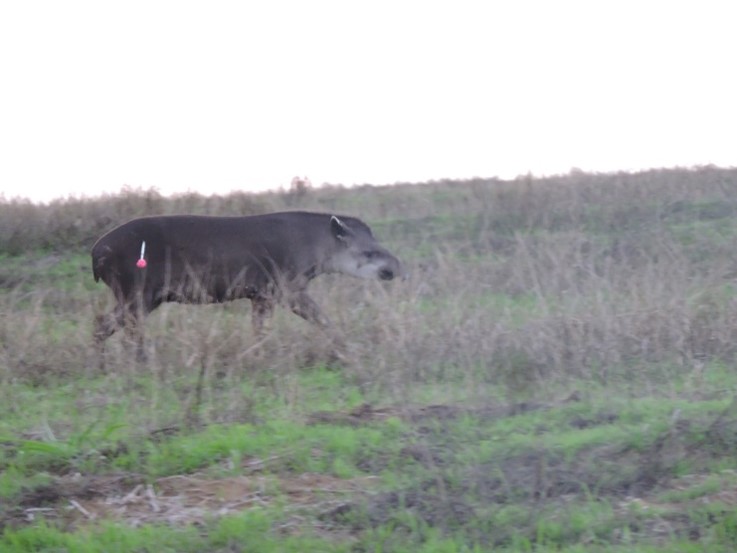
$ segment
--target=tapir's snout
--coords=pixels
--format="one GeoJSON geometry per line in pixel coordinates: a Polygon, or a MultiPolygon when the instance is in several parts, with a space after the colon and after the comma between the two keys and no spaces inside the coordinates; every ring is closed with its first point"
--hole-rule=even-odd
{"type": "Polygon", "coordinates": [[[377,275],[379,279],[388,281],[397,278],[404,279],[405,272],[402,263],[396,258],[387,252],[387,263],[378,271],[377,275]]]}

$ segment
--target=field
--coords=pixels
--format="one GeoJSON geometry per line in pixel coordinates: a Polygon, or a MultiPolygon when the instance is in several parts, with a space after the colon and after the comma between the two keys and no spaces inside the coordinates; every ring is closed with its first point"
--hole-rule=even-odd
{"type": "Polygon", "coordinates": [[[576,172],[556,178],[449,182],[215,197],[192,195],[164,198],[152,191],[129,190],[96,200],[69,199],[43,206],[0,200],[0,550],[4,552],[440,552],[733,552],[737,547],[737,170],[707,168],[598,175],[576,172]],[[380,241],[405,262],[412,275],[407,281],[384,283],[324,276],[312,283],[312,294],[335,324],[329,331],[318,330],[281,308],[262,344],[251,333],[248,301],[216,306],[165,305],[146,320],[146,362],[139,362],[124,332],[110,338],[102,369],[91,339],[94,316],[110,308],[111,293],[91,278],[89,248],[101,233],[134,216],[158,213],[247,214],[297,208],[357,215],[370,224],[380,241]]]}

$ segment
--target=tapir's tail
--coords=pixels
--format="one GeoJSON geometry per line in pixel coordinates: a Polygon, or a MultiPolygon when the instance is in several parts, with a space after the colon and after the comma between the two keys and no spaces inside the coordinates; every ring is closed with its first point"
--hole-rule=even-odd
{"type": "Polygon", "coordinates": [[[110,248],[106,246],[102,246],[97,242],[93,247],[91,254],[92,258],[92,270],[94,279],[97,283],[100,279],[104,280],[104,276],[108,262],[108,255],[110,252],[110,248]]]}

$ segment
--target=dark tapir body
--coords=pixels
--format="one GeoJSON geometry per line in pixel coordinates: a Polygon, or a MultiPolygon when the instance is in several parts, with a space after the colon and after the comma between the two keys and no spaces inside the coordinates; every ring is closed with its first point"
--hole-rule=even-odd
{"type": "Polygon", "coordinates": [[[98,321],[95,334],[101,342],[121,327],[134,323],[164,302],[216,303],[242,298],[251,299],[253,306],[253,324],[257,334],[261,334],[265,318],[271,314],[276,303],[284,302],[297,314],[310,321],[322,324],[328,323],[319,308],[305,292],[310,280],[323,273],[341,273],[365,278],[392,279],[401,273],[400,261],[376,242],[369,227],[357,218],[305,212],[283,212],[245,217],[216,217],[181,215],[148,217],[131,220],[101,237],[92,248],[92,264],[95,281],[103,280],[112,290],[117,302],[115,310],[98,321]]]}

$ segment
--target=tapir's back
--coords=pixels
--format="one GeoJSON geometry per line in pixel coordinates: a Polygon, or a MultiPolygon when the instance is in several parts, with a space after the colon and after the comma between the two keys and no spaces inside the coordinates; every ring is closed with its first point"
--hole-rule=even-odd
{"type": "Polygon", "coordinates": [[[136,279],[143,274],[137,264],[143,251],[147,286],[176,288],[191,284],[195,280],[213,287],[212,294],[221,295],[236,285],[254,287],[264,286],[265,282],[282,276],[288,279],[319,265],[332,246],[334,240],[329,232],[330,215],[302,212],[282,212],[269,214],[241,217],[218,217],[187,215],[157,216],[134,219],[112,230],[97,241],[92,250],[93,273],[96,280],[101,279],[111,287],[120,286],[125,290],[131,290],[136,279]]]}

